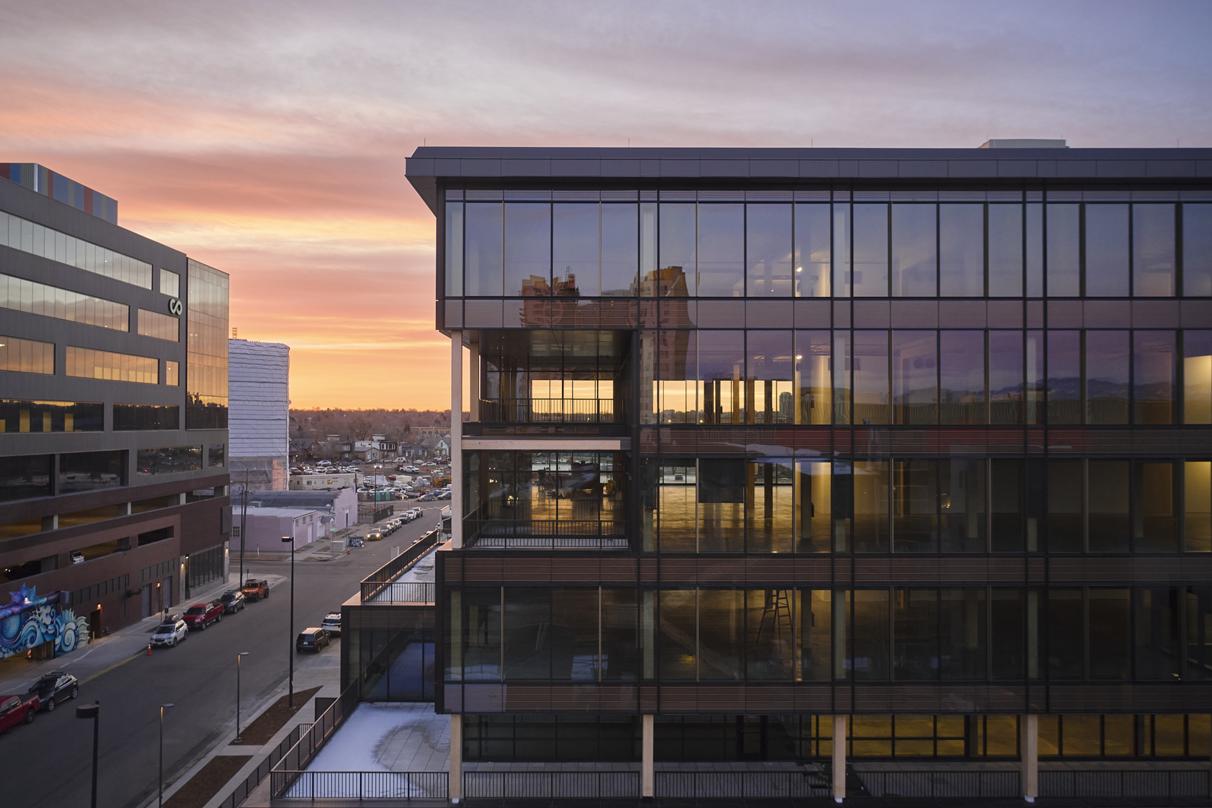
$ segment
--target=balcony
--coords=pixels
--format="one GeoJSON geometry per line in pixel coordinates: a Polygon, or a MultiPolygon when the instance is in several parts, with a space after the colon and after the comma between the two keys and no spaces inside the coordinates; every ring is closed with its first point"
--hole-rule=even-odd
{"type": "Polygon", "coordinates": [[[610,518],[588,519],[539,519],[519,520],[482,518],[474,515],[464,520],[465,546],[479,549],[502,550],[628,550],[629,546],[624,523],[610,518]]]}

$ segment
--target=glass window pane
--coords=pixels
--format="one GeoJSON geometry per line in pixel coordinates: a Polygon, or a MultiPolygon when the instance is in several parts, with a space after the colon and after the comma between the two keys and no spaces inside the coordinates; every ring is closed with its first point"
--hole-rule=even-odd
{"type": "Polygon", "coordinates": [[[794,599],[800,594],[793,589],[751,589],[746,592],[745,629],[746,645],[745,649],[746,679],[753,681],[793,681],[796,667],[793,618],[794,599]]]}
{"type": "Polygon", "coordinates": [[[698,629],[699,657],[698,673],[700,681],[739,681],[742,677],[744,618],[744,590],[699,590],[699,625],[698,629]]]}
{"type": "Polygon", "coordinates": [[[795,240],[794,272],[796,297],[830,297],[831,237],[830,206],[826,204],[796,204],[795,209],[794,234],[795,240]]]}
{"type": "MultiPolygon", "coordinates": [[[[444,253],[445,251],[445,295],[457,297],[463,295],[463,203],[446,203],[444,253]]],[[[161,285],[164,285],[165,270],[161,270],[161,285]]]]}
{"type": "MultiPolygon", "coordinates": [[[[977,204],[944,204],[939,207],[940,271],[940,294],[944,296],[976,297],[984,295],[984,259],[985,245],[984,222],[984,206],[977,204]]],[[[1003,261],[1009,256],[1002,255],[1003,261]]],[[[1007,268],[1001,267],[1003,274],[1007,268]]]]}
{"type": "Polygon", "coordinates": [[[986,673],[985,657],[987,645],[986,640],[986,592],[983,588],[940,589],[939,615],[940,619],[939,637],[941,652],[940,667],[941,677],[945,680],[981,681],[985,679],[986,673]]]}
{"type": "Polygon", "coordinates": [[[833,622],[832,611],[833,591],[826,589],[802,590],[798,598],[800,604],[798,628],[801,632],[802,666],[801,670],[802,680],[816,682],[831,681],[833,669],[831,662],[831,627],[833,622]]]}
{"type": "Polygon", "coordinates": [[[692,203],[662,203],[659,207],[659,275],[656,294],[660,296],[693,296],[697,294],[695,281],[697,276],[696,261],[696,205],[692,203]]]}
{"type": "Polygon", "coordinates": [[[856,204],[852,206],[853,226],[853,257],[852,284],[854,296],[885,297],[889,295],[888,244],[888,206],[884,204],[856,204]]]}
{"type": "Polygon", "coordinates": [[[1176,552],[1178,548],[1178,493],[1176,464],[1169,462],[1141,462],[1136,463],[1134,479],[1134,516],[1135,520],[1134,537],[1134,547],[1137,552],[1176,552]]]}
{"type": "Polygon", "coordinates": [[[749,204],[746,209],[747,294],[751,297],[791,297],[793,274],[792,206],[788,204],[749,204]]]}
{"type": "Polygon", "coordinates": [[[698,489],[698,506],[699,552],[744,552],[746,509],[745,462],[740,459],[716,459],[700,458],[697,469],[698,489]]]}
{"type": "Polygon", "coordinates": [[[1176,362],[1175,331],[1147,331],[1139,330],[1134,332],[1133,382],[1134,404],[1134,419],[1137,424],[1160,425],[1174,423],[1176,372],[1176,362]]]}
{"type": "Polygon", "coordinates": [[[833,422],[839,424],[847,424],[851,422],[851,409],[853,400],[852,374],[855,362],[851,332],[842,330],[833,331],[833,359],[832,363],[833,379],[833,422]]]}
{"type": "Polygon", "coordinates": [[[744,401],[743,379],[745,359],[744,358],[744,331],[701,330],[697,333],[698,349],[698,375],[701,392],[700,398],[704,419],[707,423],[743,423],[744,401]]]}
{"type": "Polygon", "coordinates": [[[890,528],[889,509],[890,482],[888,460],[854,461],[852,476],[853,498],[853,544],[855,552],[885,553],[889,551],[890,528]]]}
{"type": "Polygon", "coordinates": [[[1049,460],[1047,464],[1047,523],[1049,550],[1053,552],[1077,553],[1083,551],[1082,496],[1084,475],[1082,460],[1049,460]]]}
{"type": "Polygon", "coordinates": [[[1130,366],[1129,331],[1092,331],[1086,331],[1086,394],[1087,424],[1128,424],[1130,384],[1129,371],[1130,366]]]}
{"type": "MultiPolygon", "coordinates": [[[[985,333],[981,331],[953,331],[945,330],[939,332],[940,348],[940,423],[945,424],[982,424],[986,422],[985,385],[985,333]]],[[[1021,357],[1021,339],[1017,349],[1021,357]]]]}
{"type": "Polygon", "coordinates": [[[552,293],[551,276],[551,206],[545,203],[505,203],[504,268],[504,291],[507,296],[547,296],[552,293]]]}
{"type": "Polygon", "coordinates": [[[937,473],[937,460],[895,460],[893,464],[892,504],[893,510],[893,550],[899,553],[923,553],[938,552],[939,519],[938,515],[939,495],[937,473]]]}
{"type": "Polygon", "coordinates": [[[1070,680],[1083,678],[1083,621],[1082,594],[1081,589],[1052,588],[1047,592],[1048,666],[1048,677],[1055,680],[1070,680]]]}
{"type": "Polygon", "coordinates": [[[662,590],[659,594],[659,642],[660,656],[659,675],[663,681],[694,681],[697,677],[697,649],[696,636],[697,626],[696,591],[692,589],[662,590]]]}
{"type": "Polygon", "coordinates": [[[829,552],[831,545],[830,537],[832,518],[832,495],[831,463],[823,461],[796,461],[795,466],[795,512],[797,539],[796,552],[829,552]]]}
{"type": "Polygon", "coordinates": [[[1133,291],[1136,296],[1173,296],[1175,291],[1175,209],[1173,204],[1138,204],[1133,206],[1133,291]]]}
{"type": "Polygon", "coordinates": [[[1085,207],[1086,291],[1087,296],[1129,296],[1128,204],[1092,204],[1085,207]]]}
{"type": "Polygon", "coordinates": [[[990,607],[990,622],[991,676],[994,681],[1022,681],[1025,677],[1025,627],[1026,605],[1023,590],[1010,588],[1004,589],[996,588],[991,590],[990,607]]]}
{"type": "Polygon", "coordinates": [[[606,681],[635,681],[638,677],[637,667],[640,642],[638,631],[639,612],[637,591],[633,589],[603,588],[601,594],[601,657],[600,662],[601,678],[606,681]]]}
{"type": "Polygon", "coordinates": [[[1180,601],[1181,589],[1170,587],[1154,587],[1135,589],[1134,619],[1136,632],[1134,647],[1137,680],[1169,681],[1179,678],[1182,674],[1179,656],[1176,652],[1182,641],[1179,629],[1180,601]]]}
{"type": "Polygon", "coordinates": [[[938,421],[938,369],[936,331],[899,331],[892,332],[892,370],[894,418],[896,424],[932,424],[938,421]]]}
{"type": "Polygon", "coordinates": [[[951,458],[937,461],[939,469],[939,504],[942,551],[946,553],[973,553],[986,551],[985,533],[986,515],[985,499],[986,493],[985,460],[951,458]]]}
{"type": "Polygon", "coordinates": [[[1182,333],[1183,349],[1183,424],[1212,424],[1212,331],[1187,330],[1182,333]]]}
{"type": "MultiPolygon", "coordinates": [[[[1023,336],[1021,331],[989,331],[988,336],[988,381],[990,405],[989,412],[989,422],[995,424],[1018,424],[1024,421],[1024,393],[1023,336]]],[[[948,332],[943,332],[944,345],[943,350],[944,375],[947,371],[948,332]]],[[[948,385],[944,381],[944,397],[948,385]]],[[[960,334],[971,332],[954,332],[960,334]]]]}
{"type": "Polygon", "coordinates": [[[829,331],[812,331],[803,330],[795,332],[795,398],[798,403],[796,424],[830,424],[831,365],[830,336],[829,331]]]}
{"type": "Polygon", "coordinates": [[[1047,334],[1047,411],[1049,424],[1077,424],[1082,422],[1081,399],[1081,368],[1080,331],[1051,330],[1047,334]]]}
{"type": "Polygon", "coordinates": [[[501,677],[500,657],[501,647],[501,594],[498,588],[486,589],[468,589],[462,591],[463,612],[462,617],[462,628],[465,633],[464,637],[463,678],[469,681],[499,681],[501,677]]]}
{"type": "Polygon", "coordinates": [[[1023,207],[1017,204],[990,204],[988,208],[988,294],[993,297],[1016,297],[1023,295],[1023,207]]]}
{"type": "Polygon", "coordinates": [[[936,295],[938,263],[937,256],[936,207],[930,204],[906,204],[892,205],[892,295],[899,297],[932,297],[936,295]]]}
{"type": "Polygon", "coordinates": [[[745,242],[744,219],[745,213],[744,206],[739,204],[701,204],[698,208],[698,285],[697,294],[701,297],[743,297],[745,293],[744,282],[744,246],[745,242]]]}
{"type": "Polygon", "coordinates": [[[1182,234],[1183,248],[1183,291],[1186,296],[1212,296],[1212,204],[1183,204],[1182,234]]]}
{"type": "Polygon", "coordinates": [[[791,331],[777,331],[751,330],[747,333],[748,367],[747,394],[750,401],[750,423],[792,423],[794,406],[793,384],[794,368],[794,357],[791,331]]]}
{"type": "Polygon", "coordinates": [[[1024,464],[1020,459],[998,459],[990,460],[991,486],[991,518],[992,531],[991,544],[993,552],[1022,552],[1024,545],[1025,512],[1024,493],[1024,464]]]}
{"type": "Polygon", "coordinates": [[[746,503],[747,551],[751,553],[784,553],[792,551],[794,488],[791,459],[771,459],[767,460],[746,461],[746,480],[745,489],[746,503]]]}
{"type": "Polygon", "coordinates": [[[1094,552],[1126,552],[1129,548],[1129,535],[1131,528],[1129,518],[1130,489],[1128,461],[1090,460],[1088,464],[1089,484],[1088,530],[1089,536],[1089,551],[1094,552]]]}
{"type": "Polygon", "coordinates": [[[1044,264],[1043,203],[1027,203],[1025,207],[1026,280],[1027,292],[1028,297],[1041,297],[1044,293],[1044,264]]]}
{"type": "Polygon", "coordinates": [[[600,206],[596,204],[557,204],[552,209],[552,234],[553,272],[557,288],[564,290],[577,290],[581,296],[595,297],[601,293],[599,278],[600,237],[599,224],[600,206]]]}
{"type": "Polygon", "coordinates": [[[1130,617],[1129,589],[1123,588],[1107,589],[1093,588],[1089,590],[1089,627],[1090,677],[1094,679],[1125,680],[1130,677],[1132,640],[1130,617]]]}
{"type": "Polygon", "coordinates": [[[1080,206],[1076,204],[1049,203],[1047,207],[1047,247],[1046,251],[1047,269],[1047,292],[1050,297],[1067,296],[1077,297],[1080,293],[1080,241],[1079,236],[1080,206]]]}
{"type": "Polygon", "coordinates": [[[500,296],[503,290],[502,261],[502,206],[497,203],[470,204],[465,205],[465,290],[469,296],[500,296]]]}
{"type": "Polygon", "coordinates": [[[551,624],[550,628],[551,664],[551,679],[558,681],[597,681],[599,673],[598,646],[599,638],[598,589],[551,589],[551,624]]]}
{"type": "Polygon", "coordinates": [[[850,297],[852,293],[851,260],[851,207],[849,203],[832,204],[833,230],[832,257],[833,296],[841,298],[850,297]]]}
{"type": "Polygon", "coordinates": [[[1188,461],[1183,464],[1184,472],[1184,550],[1188,552],[1212,552],[1212,461],[1188,461]]]}
{"type": "Polygon", "coordinates": [[[850,668],[856,681],[876,681],[887,680],[890,672],[889,623],[889,591],[884,589],[870,590],[853,590],[853,630],[851,636],[850,668]]]}
{"type": "Polygon", "coordinates": [[[853,331],[853,355],[851,363],[853,371],[854,421],[857,425],[891,423],[891,411],[889,389],[889,362],[888,331],[853,331]]]}
{"type": "Polygon", "coordinates": [[[637,275],[639,260],[638,212],[636,204],[602,204],[601,294],[608,296],[629,296],[637,294],[637,275]]]}
{"type": "Polygon", "coordinates": [[[922,681],[937,680],[939,673],[938,590],[930,588],[897,588],[893,604],[893,678],[898,681],[922,681]]]}

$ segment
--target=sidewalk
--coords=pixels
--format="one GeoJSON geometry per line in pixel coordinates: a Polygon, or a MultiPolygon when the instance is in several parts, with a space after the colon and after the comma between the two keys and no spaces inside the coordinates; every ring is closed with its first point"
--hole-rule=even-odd
{"type": "MultiPolygon", "coordinates": [[[[53,659],[40,661],[14,661],[0,668],[0,693],[24,692],[41,674],[55,670],[61,670],[76,675],[82,685],[128,662],[145,651],[150,639],[150,634],[161,621],[162,613],[157,613],[91,642],[75,651],[53,659]]],[[[172,611],[182,612],[192,603],[217,599],[223,592],[237,587],[237,571],[233,569],[227,579],[191,593],[189,599],[172,607],[172,611]]],[[[271,588],[286,579],[280,575],[263,575],[270,583],[271,588]]]]}

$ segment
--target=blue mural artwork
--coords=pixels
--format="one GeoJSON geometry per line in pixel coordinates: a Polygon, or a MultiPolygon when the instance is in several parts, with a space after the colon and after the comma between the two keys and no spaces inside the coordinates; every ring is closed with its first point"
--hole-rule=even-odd
{"type": "Polygon", "coordinates": [[[10,602],[0,609],[0,659],[25,654],[28,650],[50,642],[54,643],[55,656],[68,653],[89,642],[90,636],[87,617],[77,617],[72,609],[57,607],[58,593],[48,596],[38,596],[35,587],[22,586],[19,591],[10,592],[10,602]]]}

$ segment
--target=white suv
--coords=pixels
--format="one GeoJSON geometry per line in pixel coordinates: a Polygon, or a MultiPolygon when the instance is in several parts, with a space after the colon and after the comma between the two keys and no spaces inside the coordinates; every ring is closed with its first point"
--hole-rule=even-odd
{"type": "Polygon", "coordinates": [[[188,627],[184,620],[178,618],[176,621],[163,623],[156,627],[151,638],[151,645],[161,647],[173,647],[185,639],[188,634],[188,627]]]}

